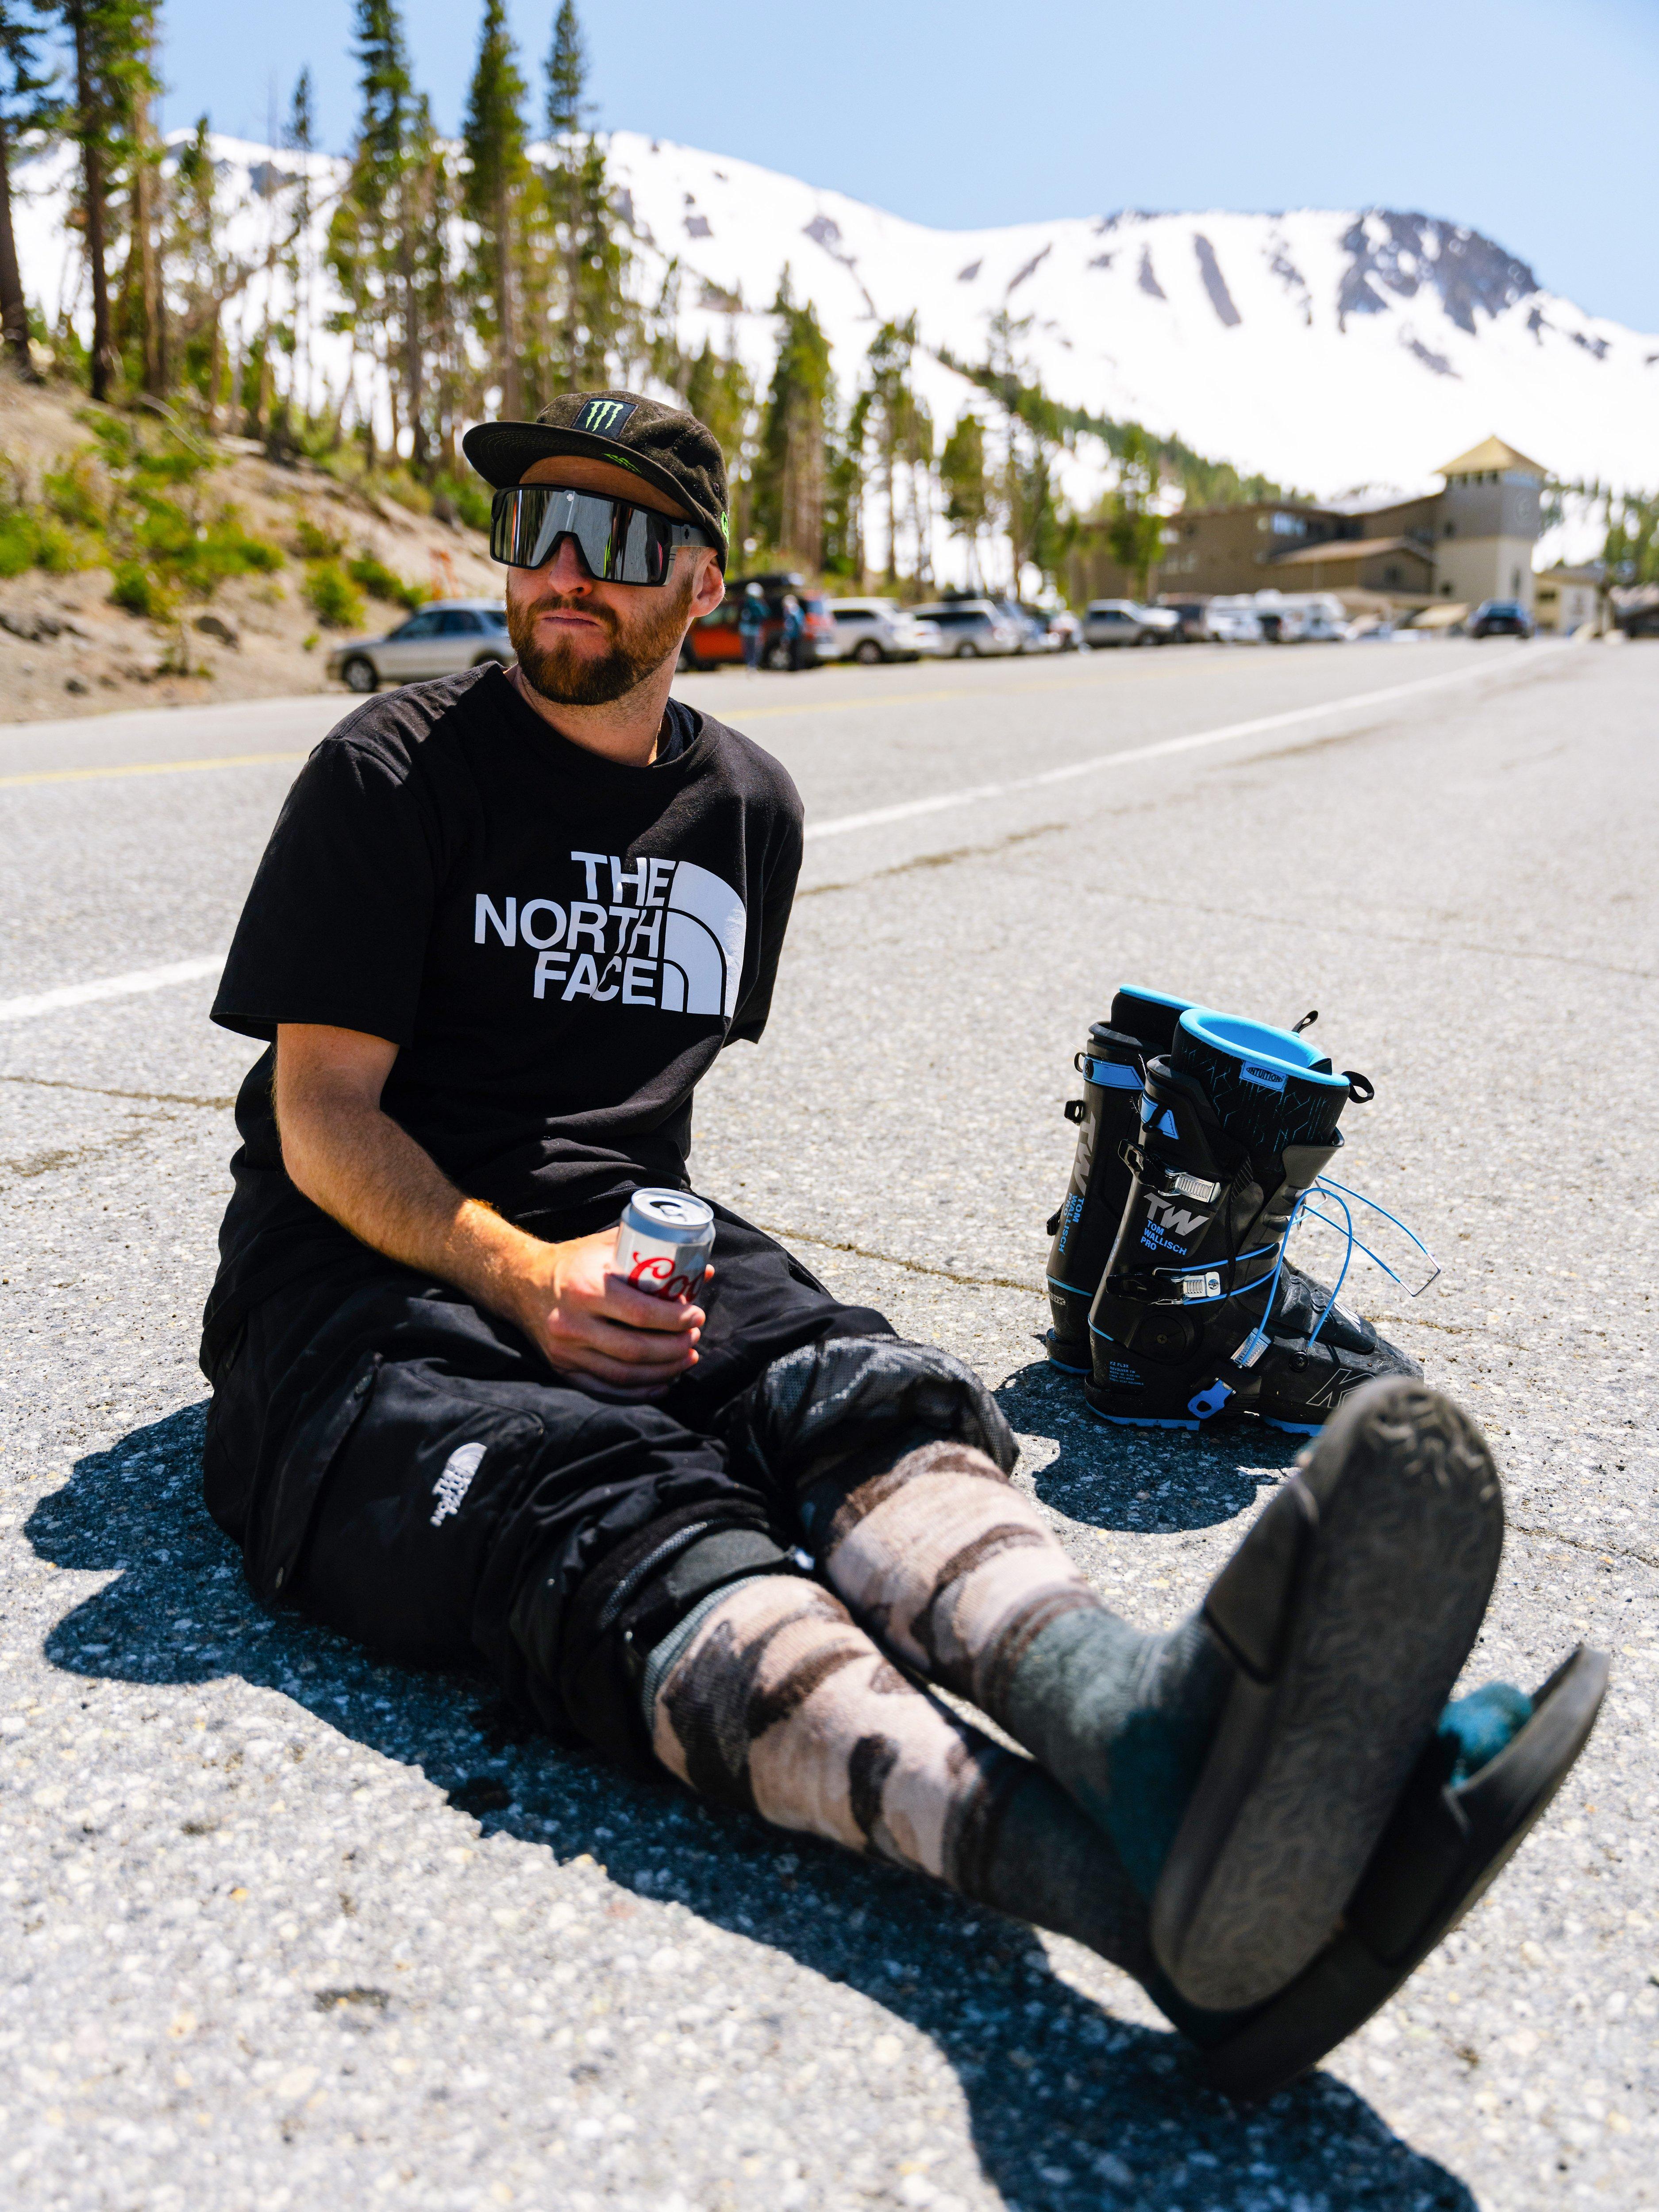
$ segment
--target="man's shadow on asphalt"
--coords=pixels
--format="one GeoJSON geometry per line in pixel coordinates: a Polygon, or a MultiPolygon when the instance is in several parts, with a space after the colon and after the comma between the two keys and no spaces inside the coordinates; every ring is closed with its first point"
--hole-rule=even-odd
{"type": "Polygon", "coordinates": [[[1050,1439],[1058,1453],[1035,1472],[1034,1486],[1040,1499],[1073,1521],[1124,1533],[1164,1534],[1196,1530],[1230,1522],[1254,1507],[1264,1486],[1272,1486],[1288,1472],[1305,1440],[1250,1420],[1223,1422],[1213,1432],[1128,1427],[1103,1421],[1088,1411],[1081,1377],[1065,1374],[1043,1358],[1015,1372],[995,1394],[1016,1432],[1050,1439]]]}
{"type": "MultiPolygon", "coordinates": [[[[284,1694],[351,1741],[423,1772],[441,1792],[458,1842],[502,1833],[563,1862],[589,1851],[616,1882],[654,1901],[675,1899],[712,1924],[786,1952],[810,1971],[856,1989],[927,2034],[958,2074],[985,2176],[1024,2212],[1200,2203],[1340,2204],[1345,2212],[1476,2212],[1466,2185],[1395,2136],[1365,2100],[1330,2075],[1315,2075],[1258,2109],[1235,2106],[1205,2087],[1190,2048],[1174,2034],[1130,2023],[1057,1977],[1035,1933],[901,1873],[700,1805],[672,1786],[636,1783],[509,1722],[482,1678],[423,1674],[387,1665],[290,1613],[267,1616],[247,1594],[238,1556],[199,1502],[203,1406],[195,1404],[79,1460],[68,1486],[37,1506],[26,1528],[38,1554],[66,1569],[123,1571],[49,1632],[46,1656],[66,1673],[133,1684],[181,1686],[234,1676],[284,1694]]],[[[1081,1440],[1046,1471],[1049,1491],[1086,1480],[1081,1440]]],[[[1032,1430],[1035,1382],[1023,1377],[1009,1406],[1018,1425],[1032,1430]]],[[[613,1917],[639,1909],[619,1899],[613,1917]]]]}

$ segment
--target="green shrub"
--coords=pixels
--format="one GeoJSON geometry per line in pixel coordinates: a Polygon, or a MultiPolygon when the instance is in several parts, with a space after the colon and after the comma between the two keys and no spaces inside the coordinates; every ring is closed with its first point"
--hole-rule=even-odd
{"type": "Polygon", "coordinates": [[[23,573],[34,563],[35,535],[31,519],[16,509],[0,510],[0,577],[14,577],[23,573]]]}
{"type": "Polygon", "coordinates": [[[223,507],[210,524],[197,532],[192,556],[189,565],[191,576],[197,587],[209,592],[222,579],[253,573],[268,574],[282,564],[284,556],[277,544],[246,532],[233,505],[223,507]]]}
{"type": "Polygon", "coordinates": [[[152,620],[163,620],[173,613],[173,600],[157,574],[138,560],[126,559],[115,563],[109,598],[113,604],[138,617],[152,620]]]}
{"type": "Polygon", "coordinates": [[[302,514],[299,518],[296,531],[296,544],[300,553],[306,560],[327,560],[338,558],[343,550],[343,544],[340,538],[319,524],[308,514],[302,514]]]}
{"type": "Polygon", "coordinates": [[[67,530],[61,523],[43,516],[34,517],[35,565],[51,574],[68,574],[95,564],[101,556],[101,549],[80,533],[67,530]]]}
{"type": "Polygon", "coordinates": [[[414,612],[430,595],[424,586],[404,580],[388,568],[371,552],[364,549],[347,564],[346,573],[351,581],[372,597],[414,612]]]}
{"type": "Polygon", "coordinates": [[[454,477],[445,474],[434,480],[434,496],[445,498],[460,521],[467,527],[488,533],[491,520],[491,492],[477,476],[454,477]]]}
{"type": "Polygon", "coordinates": [[[58,469],[46,472],[41,483],[46,505],[61,521],[89,531],[101,532],[109,520],[112,489],[101,465],[100,456],[91,448],[84,448],[64,461],[58,469]]]}
{"type": "Polygon", "coordinates": [[[359,626],[364,619],[364,604],[354,584],[334,560],[317,561],[308,569],[303,595],[324,629],[351,629],[359,626]]]}
{"type": "Polygon", "coordinates": [[[423,515],[430,515],[433,498],[430,490],[400,467],[375,475],[370,481],[370,487],[411,512],[423,515]]]}

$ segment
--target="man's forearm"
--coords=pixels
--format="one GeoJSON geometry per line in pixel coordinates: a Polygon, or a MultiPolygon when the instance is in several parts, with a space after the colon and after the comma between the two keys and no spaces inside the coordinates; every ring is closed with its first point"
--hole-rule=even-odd
{"type": "Polygon", "coordinates": [[[539,1243],[453,1184],[426,1151],[379,1108],[338,1096],[332,1097],[314,1131],[310,1113],[284,1115],[282,1135],[284,1166],[297,1188],[363,1243],[396,1261],[445,1280],[495,1310],[515,1318],[528,1249],[539,1243]]]}

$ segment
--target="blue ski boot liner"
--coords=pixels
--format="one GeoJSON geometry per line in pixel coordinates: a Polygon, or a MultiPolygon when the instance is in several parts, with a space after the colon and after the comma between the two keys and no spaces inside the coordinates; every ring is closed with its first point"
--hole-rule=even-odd
{"type": "Polygon", "coordinates": [[[1336,1297],[1302,1278],[1284,1300],[1284,1242],[1311,1194],[1345,1218],[1352,1253],[1351,1194],[1321,1177],[1344,1142],[1337,1123],[1350,1099],[1369,1100],[1372,1087],[1362,1075],[1339,1073],[1296,1033],[1192,1006],[1180,1015],[1170,1051],[1146,1063],[1138,1139],[1124,1149],[1131,1182],[1121,1223],[1090,1315],[1091,1371],[1084,1395],[1101,1418],[1133,1425],[1195,1428],[1222,1412],[1251,1412],[1273,1426],[1312,1434],[1345,1396],[1373,1376],[1421,1370],[1367,1326],[1332,1328],[1336,1297]],[[1293,1312],[1303,1326],[1293,1334],[1285,1325],[1293,1312]]]}

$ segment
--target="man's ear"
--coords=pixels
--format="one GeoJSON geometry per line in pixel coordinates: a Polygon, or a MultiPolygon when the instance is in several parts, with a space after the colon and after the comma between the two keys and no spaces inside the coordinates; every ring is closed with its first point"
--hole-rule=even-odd
{"type": "Polygon", "coordinates": [[[712,611],[721,605],[725,596],[725,580],[713,551],[698,548],[697,556],[700,564],[700,571],[692,592],[688,611],[692,620],[695,620],[712,611]]]}

